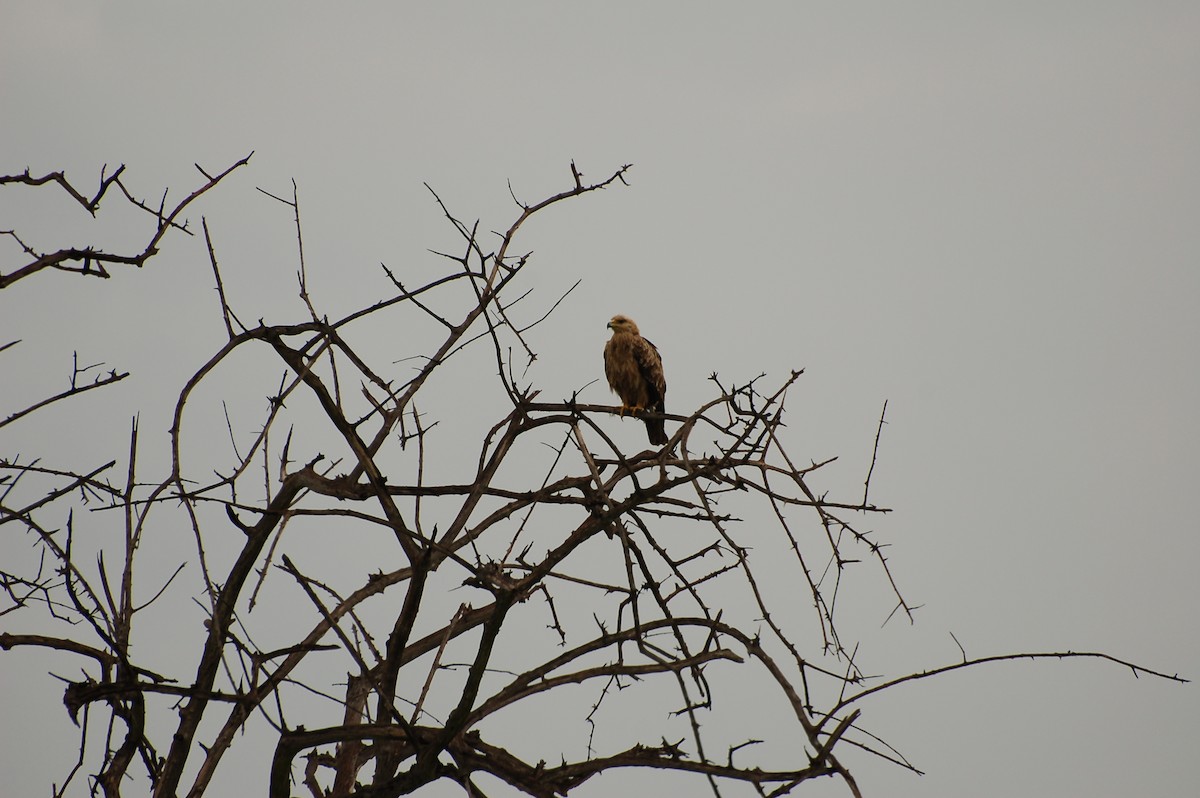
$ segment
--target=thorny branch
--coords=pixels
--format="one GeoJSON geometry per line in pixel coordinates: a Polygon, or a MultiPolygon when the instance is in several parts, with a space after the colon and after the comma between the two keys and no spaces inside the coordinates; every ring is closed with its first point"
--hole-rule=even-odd
{"type": "Polygon", "coordinates": [[[186,224],[177,221],[191,204],[218,184],[231,173],[249,162],[252,153],[218,174],[212,176],[197,164],[196,168],[207,180],[172,208],[167,208],[165,192],[157,208],[135,197],[122,180],[124,164],[107,177],[102,170],[100,187],[92,199],[88,200],[68,181],[62,172],[52,172],[40,178],[33,178],[28,169],[20,175],[0,175],[0,185],[11,184],[40,185],[51,182],[57,183],[88,212],[95,217],[101,199],[112,185],[116,185],[128,202],[154,218],[154,229],[144,247],[139,251],[128,254],[109,253],[89,247],[67,247],[52,251],[41,251],[21,239],[15,231],[7,230],[0,232],[11,237],[30,259],[26,264],[6,273],[0,272],[0,290],[45,269],[53,269],[88,276],[106,278],[111,277],[105,265],[132,265],[140,268],[157,253],[160,241],[173,228],[191,234],[186,224]]]}
{"type": "MultiPolygon", "coordinates": [[[[296,232],[301,321],[246,327],[233,312],[209,226],[202,227],[225,335],[175,395],[163,473],[146,484],[145,433],[131,427],[124,484],[110,482],[117,457],[101,466],[49,465],[29,458],[0,461],[0,526],[24,529],[35,553],[0,565],[0,614],[41,614],[45,634],[0,634],[0,649],[41,647],[59,662],[82,662],[83,677],[66,686],[67,712],[80,726],[79,755],[55,793],[64,794],[78,770],[90,768],[95,789],[116,797],[138,772],[155,796],[204,795],[248,724],[263,723],[278,736],[266,781],[272,798],[288,797],[298,784],[315,796],[395,796],[447,779],[473,797],[499,783],[533,796],[563,796],[600,773],[646,767],[696,777],[714,796],[731,786],[780,796],[815,778],[837,778],[859,796],[845,753],[867,752],[916,772],[895,748],[863,727],[864,704],[872,694],[952,669],[1019,657],[1103,657],[1147,675],[1180,680],[1104,654],[1020,654],[969,660],[869,685],[837,611],[843,572],[866,564],[893,590],[897,609],[913,616],[884,555],[886,540],[861,521],[890,512],[868,501],[886,410],[881,415],[861,501],[829,496],[833,459],[815,463],[793,455],[783,431],[787,395],[800,387],[801,369],[771,387],[764,376],[738,386],[712,378],[713,396],[694,411],[664,415],[674,433],[660,450],[624,450],[612,405],[545,398],[512,376],[536,360],[536,330],[572,291],[529,311],[522,282],[530,256],[510,254],[531,218],[553,204],[626,182],[629,165],[590,184],[572,162],[570,188],[520,208],[493,250],[430,189],[436,205],[462,242],[445,271],[408,286],[407,269],[384,268],[386,297],[333,320],[317,312],[303,246],[299,196],[262,192],[292,209],[296,232]],[[242,432],[253,410],[224,401],[222,429],[206,429],[193,409],[226,364],[247,351],[269,356],[280,367],[259,386],[268,399],[251,435],[242,432]],[[802,745],[772,751],[722,733],[729,696],[787,708],[802,745]],[[149,607],[169,603],[179,624],[173,637],[192,648],[182,660],[135,649],[149,607]],[[377,364],[352,342],[375,319],[395,330],[423,321],[435,334],[400,337],[394,362],[377,364]],[[184,529],[193,553],[161,574],[138,554],[151,531],[184,529]],[[490,426],[468,453],[452,406],[438,400],[445,385],[470,386],[468,412],[487,414],[490,426]],[[525,728],[548,696],[556,703],[555,732],[504,738],[505,729],[525,728]],[[195,441],[227,437],[232,454],[209,470],[195,441]],[[764,507],[776,526],[743,534],[741,518],[761,517],[764,507]],[[497,383],[483,380],[469,353],[482,349],[497,383]],[[651,703],[673,695],[666,714],[642,711],[633,694],[651,703]],[[106,727],[98,757],[87,733],[98,722],[106,727]]],[[[0,276],[0,288],[48,268],[106,277],[105,264],[143,265],[170,229],[188,230],[181,212],[249,158],[214,176],[172,208],[136,200],[114,170],[90,198],[58,172],[0,177],[0,185],[57,185],[92,215],[112,187],[156,221],[142,251],[121,256],[78,247],[40,253],[9,231],[30,261],[0,276]]],[[[69,389],[9,414],[0,427],[128,375],[75,365],[69,389]]]]}

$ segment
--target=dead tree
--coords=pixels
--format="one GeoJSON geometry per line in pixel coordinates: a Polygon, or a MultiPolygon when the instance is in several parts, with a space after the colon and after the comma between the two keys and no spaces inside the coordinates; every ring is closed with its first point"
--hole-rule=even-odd
{"type": "MultiPolygon", "coordinates": [[[[627,452],[613,438],[617,407],[543,395],[517,375],[534,356],[531,333],[559,303],[527,309],[522,279],[533,265],[516,243],[527,222],[546,207],[624,184],[629,166],[591,184],[573,165],[567,189],[534,204],[518,203],[515,222],[493,238],[459,219],[430,191],[460,245],[440,258],[445,272],[411,287],[384,266],[385,299],[333,320],[318,311],[300,246],[299,287],[306,313],[294,323],[243,325],[226,293],[208,227],[204,230],[227,337],[178,390],[168,436],[147,443],[134,421],[127,450],[102,463],[55,462],[58,452],[0,460],[0,522],[4,551],[32,544],[37,556],[2,560],[3,614],[44,631],[0,634],[0,648],[40,647],[55,668],[82,661],[85,678],[68,680],[63,701],[81,731],[78,760],[54,789],[62,796],[88,772],[92,791],[115,797],[131,784],[158,797],[205,795],[249,727],[271,730],[275,747],[252,754],[271,796],[402,796],[444,779],[471,795],[562,796],[601,773],[664,771],[714,793],[788,794],[813,778],[833,777],[860,794],[847,760],[874,754],[916,771],[894,748],[868,733],[860,714],[869,695],[900,683],[988,660],[968,660],[883,682],[867,681],[838,622],[840,577],[851,567],[871,568],[894,594],[893,613],[912,617],[867,519],[889,512],[869,501],[870,472],[861,499],[831,496],[820,484],[831,461],[814,462],[791,450],[783,424],[788,393],[797,390],[803,371],[731,385],[712,374],[712,398],[691,412],[665,415],[671,437],[661,448],[627,452]],[[193,429],[194,398],[246,351],[268,352],[280,369],[258,388],[269,399],[252,435],[227,410],[225,430],[193,429]],[[469,451],[442,452],[453,416],[427,397],[438,379],[494,401],[492,424],[469,451]],[[141,622],[170,602],[182,668],[143,658],[134,642],[164,632],[141,622]],[[390,362],[368,354],[354,340],[358,328],[379,319],[398,332],[390,362]],[[792,725],[785,745],[770,744],[779,732],[754,731],[752,703],[766,701],[792,725]],[[192,453],[197,438],[225,434],[234,453],[213,473],[192,453]],[[142,560],[141,549],[175,529],[175,564],[142,560]],[[165,468],[147,478],[142,463],[147,446],[165,446],[165,468]],[[314,544],[336,553],[336,561],[305,557],[314,544]],[[487,352],[483,373],[470,353],[487,352]]],[[[174,207],[140,201],[125,188],[118,168],[90,199],[59,174],[0,177],[8,185],[57,184],[91,214],[112,187],[156,221],[145,249],[124,256],[81,247],[42,252],[9,230],[25,261],[0,276],[0,301],[15,301],[16,282],[51,268],[104,278],[115,265],[144,266],[172,230],[191,232],[180,214],[249,158],[212,177],[174,207]]],[[[30,402],[0,419],[3,426],[126,377],[117,371],[87,381],[78,365],[65,392],[30,402]]],[[[290,208],[302,241],[295,193],[279,200],[290,208]]],[[[1054,652],[1003,657],[1106,655],[1054,652]]]]}

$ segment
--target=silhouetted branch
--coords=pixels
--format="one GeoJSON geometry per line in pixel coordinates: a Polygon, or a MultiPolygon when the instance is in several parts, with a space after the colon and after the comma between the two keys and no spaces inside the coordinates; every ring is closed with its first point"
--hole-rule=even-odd
{"type": "MultiPolygon", "coordinates": [[[[621,408],[580,399],[550,401],[530,379],[540,340],[578,285],[532,309],[527,221],[552,205],[626,182],[629,165],[592,184],[572,162],[567,189],[532,203],[517,201],[516,219],[484,242],[481,221],[462,221],[431,188],[434,203],[461,242],[435,260],[444,269],[421,282],[383,265],[378,300],[333,319],[320,312],[315,263],[306,263],[297,185],[282,202],[294,218],[300,308],[292,322],[241,324],[217,261],[214,231],[202,224],[223,330],[160,410],[171,419],[165,437],[149,436],[134,411],[127,448],[98,469],[25,458],[0,461],[0,526],[13,522],[0,563],[0,614],[18,615],[36,634],[0,633],[0,649],[28,648],[85,665],[83,675],[64,680],[67,714],[80,725],[80,755],[63,785],[86,767],[94,791],[113,798],[127,785],[160,798],[201,797],[213,784],[228,752],[252,739],[248,726],[275,736],[268,794],[282,798],[299,788],[322,798],[397,796],[443,780],[481,796],[483,774],[522,794],[560,798],[605,771],[628,768],[673,771],[716,796],[730,783],[763,795],[786,795],[816,777],[832,777],[859,796],[848,759],[869,753],[916,772],[899,751],[866,728],[868,697],[911,681],[1003,659],[1100,658],[1149,676],[1184,681],[1106,654],[1074,653],[987,656],[868,684],[842,605],[843,575],[858,566],[893,596],[881,610],[913,614],[885,555],[890,538],[865,524],[892,511],[868,501],[887,409],[881,413],[861,501],[846,496],[837,458],[809,459],[786,434],[787,399],[802,388],[802,368],[733,385],[712,374],[710,395],[693,410],[641,415],[667,424],[668,443],[640,451],[623,447],[621,408]],[[146,667],[145,641],[153,615],[168,616],[186,668],[146,667]],[[762,746],[761,702],[787,710],[789,746],[762,746]],[[551,734],[535,734],[518,720],[534,707],[552,707],[551,734]],[[671,700],[669,711],[642,718],[641,696],[671,700]],[[755,730],[730,740],[728,711],[755,730]],[[102,744],[86,737],[97,717],[106,729],[102,744]],[[118,461],[126,470],[120,484],[106,482],[118,461]],[[565,707],[582,692],[580,718],[565,707]]],[[[169,229],[188,230],[181,213],[248,158],[213,176],[179,203],[139,201],[121,181],[122,169],[106,176],[91,199],[58,173],[0,178],[17,186],[57,185],[90,213],[111,188],[156,222],[143,250],[119,256],[83,247],[42,254],[10,232],[31,262],[0,277],[0,288],[47,267],[106,277],[108,264],[144,264],[169,229]]],[[[69,389],[10,414],[0,427],[125,377],[74,363],[69,389]]]]}
{"type": "Polygon", "coordinates": [[[125,167],[121,166],[112,176],[102,179],[101,186],[94,198],[88,201],[68,183],[61,172],[52,173],[42,178],[31,178],[27,169],[23,175],[0,176],[0,185],[7,183],[23,183],[29,185],[38,185],[52,181],[58,183],[90,213],[94,216],[100,200],[110,185],[116,184],[129,203],[155,217],[156,228],[141,251],[130,254],[109,253],[89,247],[68,247],[51,252],[41,253],[17,237],[15,232],[7,231],[33,259],[25,265],[7,273],[0,273],[0,290],[22,279],[48,268],[90,276],[105,278],[110,276],[105,265],[130,265],[140,267],[158,252],[158,244],[169,229],[174,228],[187,232],[186,225],[177,224],[177,219],[190,204],[211,189],[232,172],[248,163],[252,153],[215,176],[209,176],[203,169],[197,168],[207,178],[206,182],[168,211],[165,206],[165,192],[162,205],[156,209],[137,199],[126,188],[119,178],[125,167]]]}

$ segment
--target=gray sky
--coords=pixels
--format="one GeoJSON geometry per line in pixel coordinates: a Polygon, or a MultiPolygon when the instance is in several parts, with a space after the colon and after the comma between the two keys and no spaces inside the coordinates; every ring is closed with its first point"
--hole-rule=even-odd
{"type": "MultiPolygon", "coordinates": [[[[126,163],[128,179],[144,195],[195,186],[193,163],[220,169],[254,150],[252,164],[201,207],[218,243],[228,289],[248,321],[290,321],[304,315],[295,297],[292,223],[286,213],[253,189],[300,193],[313,292],[331,316],[388,293],[378,262],[422,275],[453,239],[421,182],[429,182],[456,212],[500,229],[515,215],[507,184],[532,201],[569,186],[572,157],[590,179],[634,163],[630,184],[546,213],[525,242],[535,250],[538,299],[547,304],[581,277],[584,282],[536,342],[540,359],[528,377],[552,398],[601,377],[600,353],[608,316],[623,312],[663,351],[670,387],[668,409],[685,413],[709,397],[711,371],[741,382],[760,373],[807,369],[790,399],[792,443],[807,459],[842,455],[826,486],[852,498],[860,492],[881,405],[890,402],[872,494],[897,512],[876,524],[917,625],[883,620],[886,596],[865,572],[854,584],[869,595],[854,631],[867,672],[896,675],[958,659],[1015,651],[1099,650],[1189,678],[1200,676],[1200,526],[1193,508],[1200,445],[1200,5],[1188,2],[211,4],[8,2],[0,25],[0,173],[65,169],[69,178],[92,185],[101,165],[126,163]]],[[[1009,663],[899,690],[865,709],[864,720],[929,775],[849,760],[868,796],[1193,795],[1200,693],[1093,662],[1009,663]]],[[[114,413],[109,434],[70,451],[123,452],[129,413],[143,410],[143,435],[165,437],[168,398],[222,340],[201,240],[174,238],[144,272],[88,282],[47,274],[0,293],[0,339],[26,338],[24,354],[0,356],[24,384],[61,388],[72,351],[135,372],[136,385],[99,405],[114,413]],[[163,333],[182,319],[195,335],[176,338],[163,333]]],[[[44,247],[112,236],[99,244],[136,242],[145,226],[60,223],[74,216],[31,190],[0,191],[0,226],[36,233],[44,247]]],[[[0,723],[0,764],[13,795],[44,794],[70,759],[52,759],[27,713],[21,728],[0,723]]],[[[0,712],[45,713],[50,734],[69,735],[58,681],[25,677],[18,696],[12,675],[44,673],[45,664],[0,655],[0,712]]],[[[0,451],[46,451],[46,429],[65,435],[89,421],[61,414],[17,428],[0,451]]],[[[845,794],[827,784],[801,795],[845,794]]],[[[609,402],[595,383],[584,396],[609,402]]]]}

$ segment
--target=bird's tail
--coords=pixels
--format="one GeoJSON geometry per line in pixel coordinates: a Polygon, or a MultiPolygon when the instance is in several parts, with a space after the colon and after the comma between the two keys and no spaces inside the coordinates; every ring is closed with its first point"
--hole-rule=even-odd
{"type": "Polygon", "coordinates": [[[647,429],[649,441],[652,445],[662,445],[666,443],[668,439],[665,430],[665,421],[660,418],[658,419],[646,418],[643,419],[647,429]]]}

